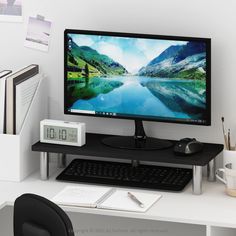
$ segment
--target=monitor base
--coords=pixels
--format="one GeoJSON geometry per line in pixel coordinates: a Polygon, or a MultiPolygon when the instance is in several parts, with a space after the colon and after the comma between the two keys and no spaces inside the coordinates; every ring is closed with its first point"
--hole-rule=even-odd
{"type": "Polygon", "coordinates": [[[104,144],[111,147],[123,149],[143,150],[159,150],[168,148],[174,145],[173,144],[173,143],[167,140],[163,140],[154,138],[147,137],[144,139],[138,139],[133,136],[111,136],[113,137],[108,137],[103,139],[102,142],[104,144]]]}

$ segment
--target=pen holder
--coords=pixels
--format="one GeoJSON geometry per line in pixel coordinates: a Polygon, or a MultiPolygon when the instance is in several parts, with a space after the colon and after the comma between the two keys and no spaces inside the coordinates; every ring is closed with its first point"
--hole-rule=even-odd
{"type": "Polygon", "coordinates": [[[236,151],[234,150],[223,150],[223,166],[224,166],[229,163],[232,163],[232,169],[236,169],[236,151]]]}

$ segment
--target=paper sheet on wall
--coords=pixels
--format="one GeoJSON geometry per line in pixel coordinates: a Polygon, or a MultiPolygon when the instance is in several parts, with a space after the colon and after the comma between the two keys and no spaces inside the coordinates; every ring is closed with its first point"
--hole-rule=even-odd
{"type": "Polygon", "coordinates": [[[26,37],[24,44],[25,47],[31,48],[39,50],[46,52],[49,50],[49,46],[51,34],[51,30],[52,22],[44,19],[44,17],[39,15],[36,17],[29,17],[28,26],[26,37]]]}

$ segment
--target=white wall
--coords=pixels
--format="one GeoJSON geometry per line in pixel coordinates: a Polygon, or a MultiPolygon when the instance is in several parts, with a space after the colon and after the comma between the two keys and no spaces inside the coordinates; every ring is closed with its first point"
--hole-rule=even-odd
{"type": "MultiPolygon", "coordinates": [[[[236,18],[235,10],[236,4],[234,0],[200,0],[194,1],[184,0],[73,0],[24,0],[25,6],[25,19],[23,24],[17,23],[0,23],[0,69],[16,69],[32,63],[40,63],[44,72],[48,75],[50,82],[50,110],[51,118],[63,119],[63,30],[67,28],[147,33],[156,34],[189,36],[208,37],[212,38],[212,127],[206,127],[148,122],[145,124],[148,135],[165,138],[196,137],[203,141],[216,142],[222,142],[222,138],[220,118],[224,114],[227,124],[235,131],[236,114],[235,109],[236,76],[235,72],[236,58],[236,32],[235,28],[236,18]],[[51,42],[49,53],[45,53],[22,47],[26,31],[27,17],[40,14],[53,21],[53,26],[51,42]]],[[[131,134],[133,129],[132,121],[121,120],[72,117],[65,116],[64,119],[72,119],[86,122],[89,131],[109,133],[131,134]]]]}

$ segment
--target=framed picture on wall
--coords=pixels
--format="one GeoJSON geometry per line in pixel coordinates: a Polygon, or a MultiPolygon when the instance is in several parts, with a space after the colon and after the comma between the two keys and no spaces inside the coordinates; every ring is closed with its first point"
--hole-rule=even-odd
{"type": "Polygon", "coordinates": [[[22,22],[23,18],[22,0],[0,0],[0,21],[13,22],[22,22]]]}

